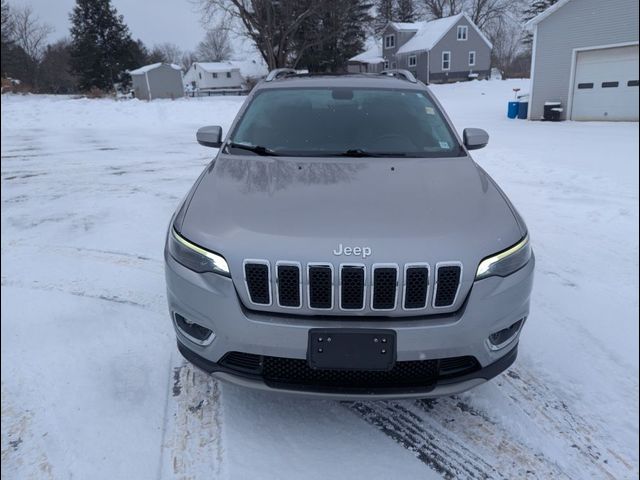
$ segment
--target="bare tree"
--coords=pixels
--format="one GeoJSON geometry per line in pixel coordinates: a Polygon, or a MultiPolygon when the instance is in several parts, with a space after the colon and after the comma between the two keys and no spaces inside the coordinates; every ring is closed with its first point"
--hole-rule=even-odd
{"type": "Polygon", "coordinates": [[[179,63],[183,68],[184,71],[188,70],[195,61],[196,63],[199,59],[195,52],[189,51],[185,51],[187,52],[184,52],[181,58],[179,63]]]}
{"type": "MultiPolygon", "coordinates": [[[[261,54],[270,69],[296,64],[300,57],[300,43],[294,48],[294,43],[298,40],[295,35],[305,21],[324,7],[326,2],[315,0],[281,0],[277,1],[267,0],[199,0],[205,23],[221,13],[239,21],[242,26],[244,35],[251,39],[261,54]]],[[[302,52],[306,51],[310,44],[318,42],[318,39],[308,39],[302,47],[302,52]]]]}
{"type": "Polygon", "coordinates": [[[15,10],[13,14],[14,20],[15,35],[14,36],[16,44],[22,48],[33,61],[38,62],[42,57],[46,44],[46,40],[49,34],[53,32],[53,28],[49,25],[40,21],[39,17],[35,14],[30,6],[25,6],[15,10]]]}
{"type": "Polygon", "coordinates": [[[155,45],[152,49],[151,54],[154,58],[158,58],[165,63],[180,64],[182,59],[183,53],[182,49],[177,45],[169,42],[159,44],[155,45]]]}
{"type": "Polygon", "coordinates": [[[425,12],[428,18],[437,19],[455,15],[462,12],[464,8],[464,0],[423,0],[425,12]]]}
{"type": "Polygon", "coordinates": [[[512,9],[513,5],[520,2],[509,0],[472,0],[468,8],[470,15],[472,21],[482,30],[491,25],[492,23],[501,21],[506,14],[512,9]]]}
{"type": "Polygon", "coordinates": [[[197,46],[196,54],[202,61],[219,61],[228,60],[231,55],[232,51],[229,38],[229,31],[221,21],[212,28],[208,29],[203,40],[197,46]]]}

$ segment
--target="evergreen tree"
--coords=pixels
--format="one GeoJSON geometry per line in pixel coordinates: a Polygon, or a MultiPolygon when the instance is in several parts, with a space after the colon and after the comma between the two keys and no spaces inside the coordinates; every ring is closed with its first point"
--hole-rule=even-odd
{"type": "MultiPolygon", "coordinates": [[[[541,13],[559,1],[557,0],[533,0],[529,6],[523,11],[523,20],[526,22],[534,18],[541,13]]],[[[526,45],[531,45],[533,38],[532,33],[528,32],[524,35],[523,42],[526,45]]]]}
{"type": "Polygon", "coordinates": [[[395,20],[401,22],[412,22],[416,21],[416,11],[415,6],[413,0],[398,0],[396,12],[395,16],[395,20]]]}
{"type": "Polygon", "coordinates": [[[306,68],[313,72],[341,72],[345,67],[348,59],[363,51],[366,34],[366,28],[372,21],[369,11],[372,5],[365,0],[346,0],[341,2],[326,2],[323,8],[315,15],[306,20],[299,31],[293,47],[299,54],[298,68],[306,68]]]}
{"type": "Polygon", "coordinates": [[[95,87],[105,90],[110,90],[115,82],[120,80],[122,72],[130,68],[137,67],[133,49],[135,43],[132,39],[128,28],[123,21],[123,16],[118,14],[116,9],[111,6],[110,0],[76,0],[76,4],[70,16],[72,25],[71,30],[71,69],[78,79],[78,87],[85,91],[95,87]]]}

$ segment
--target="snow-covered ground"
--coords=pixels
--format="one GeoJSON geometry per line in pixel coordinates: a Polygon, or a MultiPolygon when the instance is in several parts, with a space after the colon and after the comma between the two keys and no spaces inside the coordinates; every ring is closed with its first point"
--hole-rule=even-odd
{"type": "Polygon", "coordinates": [[[478,126],[490,131],[490,145],[473,156],[501,185],[527,220],[538,263],[531,315],[524,331],[518,361],[509,372],[467,394],[430,401],[356,402],[311,401],[248,391],[214,381],[185,363],[177,353],[165,302],[162,254],[164,235],[171,213],[210,158],[213,151],[195,144],[195,130],[206,123],[228,127],[243,98],[220,97],[153,102],[98,100],[37,96],[2,96],[1,138],[2,208],[2,478],[109,479],[184,478],[278,479],[319,478],[638,478],[638,123],[549,123],[508,120],[504,114],[514,86],[527,90],[527,81],[490,81],[432,87],[459,129],[478,126]]]}

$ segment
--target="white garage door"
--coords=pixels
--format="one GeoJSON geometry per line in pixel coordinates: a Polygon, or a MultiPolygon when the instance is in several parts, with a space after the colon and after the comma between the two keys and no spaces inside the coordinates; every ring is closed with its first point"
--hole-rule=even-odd
{"type": "Polygon", "coordinates": [[[639,52],[638,46],[630,46],[578,52],[576,63],[575,78],[571,116],[571,120],[602,120],[639,121],[639,88],[638,84],[639,52]]]}

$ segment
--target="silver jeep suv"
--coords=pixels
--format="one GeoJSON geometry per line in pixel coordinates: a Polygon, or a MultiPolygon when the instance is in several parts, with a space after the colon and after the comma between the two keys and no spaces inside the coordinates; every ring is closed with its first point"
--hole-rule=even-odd
{"type": "Polygon", "coordinates": [[[220,127],[204,127],[196,133],[200,144],[220,149],[181,203],[170,224],[165,248],[167,297],[180,352],[192,363],[221,379],[259,389],[337,398],[386,398],[442,396],[461,392],[487,381],[509,367],[516,358],[519,334],[528,316],[535,262],[524,221],[494,181],[467,153],[488,144],[488,135],[480,129],[465,129],[461,140],[430,90],[408,72],[395,70],[376,75],[309,76],[278,69],[256,86],[246,100],[224,141],[220,127]]]}

